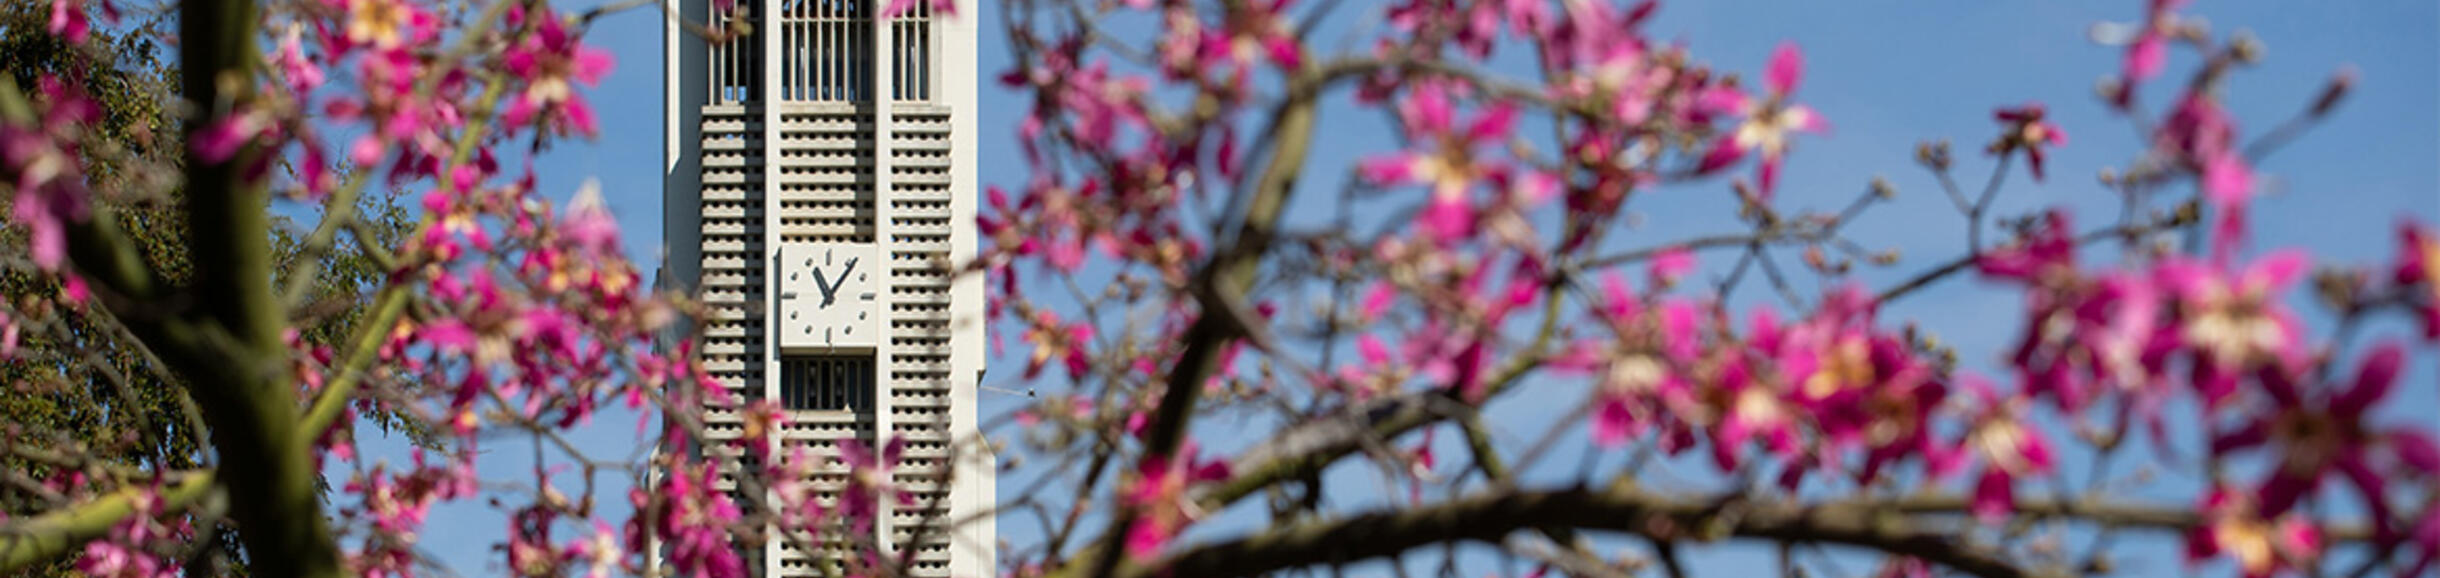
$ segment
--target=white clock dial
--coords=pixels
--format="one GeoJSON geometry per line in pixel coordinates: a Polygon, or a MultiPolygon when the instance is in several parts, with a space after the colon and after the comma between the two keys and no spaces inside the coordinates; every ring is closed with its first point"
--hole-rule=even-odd
{"type": "Polygon", "coordinates": [[[878,343],[878,300],[874,273],[882,268],[877,247],[870,243],[786,243],[781,246],[776,265],[782,276],[779,282],[781,309],[781,346],[785,348],[812,348],[871,347],[878,343]]]}

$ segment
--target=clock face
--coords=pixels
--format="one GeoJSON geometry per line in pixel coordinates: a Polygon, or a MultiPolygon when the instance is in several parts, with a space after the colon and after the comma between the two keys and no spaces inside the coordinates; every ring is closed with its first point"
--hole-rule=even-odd
{"type": "Polygon", "coordinates": [[[782,245],[778,259],[782,347],[870,347],[877,344],[879,315],[875,278],[882,268],[875,245],[868,243],[787,243],[782,245]]]}

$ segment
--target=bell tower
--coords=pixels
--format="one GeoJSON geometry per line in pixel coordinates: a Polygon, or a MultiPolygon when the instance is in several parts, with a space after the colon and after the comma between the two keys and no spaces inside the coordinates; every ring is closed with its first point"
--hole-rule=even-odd
{"type": "MultiPolygon", "coordinates": [[[[976,429],[976,387],[984,366],[983,289],[979,276],[955,274],[977,252],[975,21],[936,13],[928,0],[915,0],[899,14],[883,15],[889,0],[682,0],[682,20],[740,33],[715,43],[670,22],[663,35],[665,62],[664,286],[699,295],[710,312],[694,322],[695,350],[714,379],[737,398],[777,400],[790,416],[774,450],[832,456],[847,439],[875,447],[899,439],[906,451],[892,480],[912,504],[887,503],[874,542],[893,552],[912,550],[916,576],[985,576],[996,572],[993,520],[995,461],[976,429]]],[[[824,575],[820,565],[839,552],[801,552],[790,539],[743,546],[750,570],[769,577],[824,575]]],[[[743,423],[734,411],[706,407],[708,444],[741,435],[743,423]]],[[[844,468],[823,467],[805,482],[821,499],[836,501],[847,481],[844,468]]],[[[973,0],[956,0],[960,14],[977,14],[973,0]]],[[[726,474],[724,489],[742,491],[726,474]]],[[[740,456],[748,464],[773,456],[740,456]]]]}

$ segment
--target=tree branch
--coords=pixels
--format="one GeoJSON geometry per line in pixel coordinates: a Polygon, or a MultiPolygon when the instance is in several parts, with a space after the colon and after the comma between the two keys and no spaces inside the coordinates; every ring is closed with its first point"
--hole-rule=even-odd
{"type": "MultiPolygon", "coordinates": [[[[191,147],[186,152],[189,235],[197,304],[183,316],[203,324],[220,355],[194,348],[171,348],[162,356],[192,378],[192,391],[211,428],[211,440],[228,476],[233,517],[239,525],[253,571],[268,576],[335,576],[340,568],[337,546],[322,513],[309,441],[299,440],[297,407],[288,372],[282,369],[289,352],[281,334],[286,318],[272,285],[263,146],[250,142],[229,159],[207,159],[191,147]]],[[[183,93],[195,107],[184,128],[190,142],[241,111],[253,82],[258,8],[252,0],[192,0],[181,5],[179,24],[183,93]]]]}
{"type": "MultiPolygon", "coordinates": [[[[15,572],[60,556],[87,542],[104,536],[122,520],[133,514],[135,498],[149,488],[127,487],[73,508],[51,512],[38,517],[0,526],[0,571],[15,572]]],[[[213,487],[214,475],[210,472],[197,472],[162,490],[160,511],[180,510],[205,497],[213,487]]]]}
{"type": "Polygon", "coordinates": [[[1985,578],[2009,578],[2040,575],[1983,550],[1957,542],[1949,532],[1921,531],[1886,522],[1883,511],[1868,505],[1754,507],[1738,516],[1721,516],[1713,503],[1664,497],[1629,489],[1604,491],[1574,490],[1496,493],[1469,497],[1433,506],[1371,513],[1333,522],[1305,523],[1271,530],[1248,538],[1196,548],[1140,570],[1139,576],[1166,575],[1181,577],[1255,575],[1320,563],[1344,563],[1388,555],[1452,539],[1497,543],[1507,534],[1521,529],[1550,525],[1619,531],[1648,537],[1664,543],[1693,538],[1694,529],[1718,529],[1728,536],[1779,541],[1844,544],[1912,556],[1985,578]]]}

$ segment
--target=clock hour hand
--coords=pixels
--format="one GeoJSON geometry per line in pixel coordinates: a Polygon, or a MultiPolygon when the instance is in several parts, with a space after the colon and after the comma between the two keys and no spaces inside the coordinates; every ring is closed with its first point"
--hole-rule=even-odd
{"type": "Polygon", "coordinates": [[[816,268],[812,272],[818,289],[822,294],[822,301],[821,306],[826,307],[830,305],[835,299],[835,292],[837,287],[827,282],[821,269],[816,268]]]}

